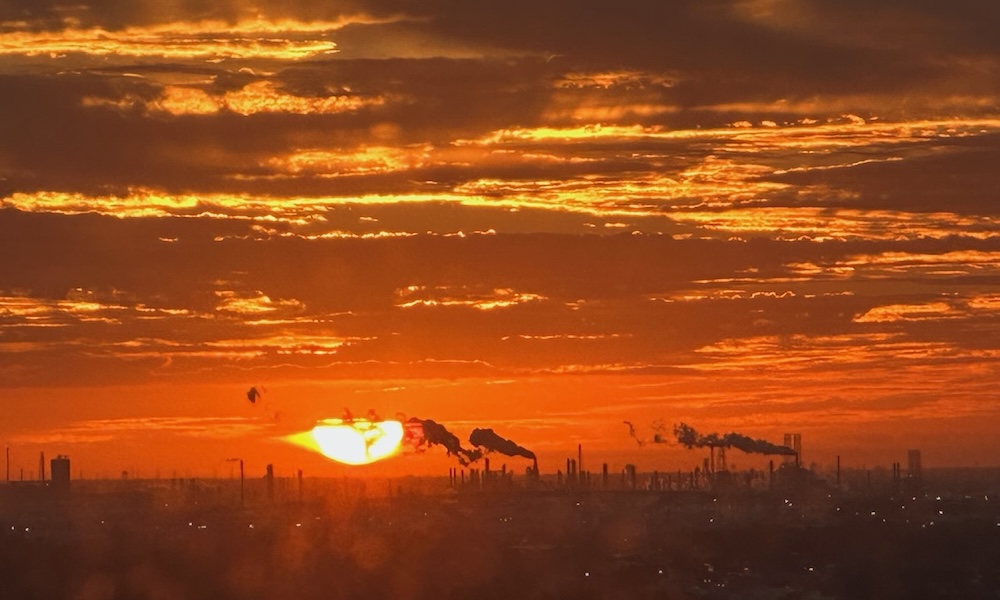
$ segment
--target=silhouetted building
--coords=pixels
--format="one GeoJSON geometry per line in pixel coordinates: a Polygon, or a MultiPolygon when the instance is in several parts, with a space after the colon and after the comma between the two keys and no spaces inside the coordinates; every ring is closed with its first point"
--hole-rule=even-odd
{"type": "Polygon", "coordinates": [[[268,501],[273,501],[274,493],[274,479],[273,464],[267,464],[265,477],[267,497],[268,501]]]}
{"type": "Polygon", "coordinates": [[[910,449],[908,452],[908,477],[918,480],[922,478],[922,460],[921,451],[918,449],[910,449]]]}
{"type": "Polygon", "coordinates": [[[922,464],[922,457],[920,449],[910,449],[907,454],[908,460],[908,465],[907,476],[904,482],[906,493],[915,495],[923,493],[922,464]]]}
{"type": "Polygon", "coordinates": [[[61,492],[68,492],[70,484],[70,461],[68,457],[63,455],[58,455],[50,461],[51,469],[51,485],[54,490],[61,492]]]}
{"type": "Polygon", "coordinates": [[[626,464],[623,477],[624,479],[624,483],[623,487],[627,487],[629,489],[636,489],[637,483],[637,470],[635,465],[631,464],[626,464]]]}

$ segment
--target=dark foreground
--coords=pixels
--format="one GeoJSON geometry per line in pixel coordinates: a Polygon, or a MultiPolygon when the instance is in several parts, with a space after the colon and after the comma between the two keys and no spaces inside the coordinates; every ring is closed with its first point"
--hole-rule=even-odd
{"type": "Polygon", "coordinates": [[[376,499],[336,492],[300,501],[249,504],[247,509],[227,502],[182,501],[134,490],[128,492],[77,494],[56,499],[42,497],[7,501],[0,513],[0,597],[15,599],[338,599],[378,599],[691,598],[789,599],[796,598],[1000,598],[1000,499],[979,491],[942,497],[893,494],[848,496],[815,489],[806,494],[768,492],[505,490],[398,495],[376,499]]]}

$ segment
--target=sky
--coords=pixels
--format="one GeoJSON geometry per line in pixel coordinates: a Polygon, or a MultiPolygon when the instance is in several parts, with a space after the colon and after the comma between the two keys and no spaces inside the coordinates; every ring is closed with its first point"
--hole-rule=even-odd
{"type": "MultiPolygon", "coordinates": [[[[75,476],[231,476],[235,457],[257,474],[270,462],[278,474],[397,475],[443,472],[456,463],[439,447],[365,467],[342,467],[281,439],[345,411],[438,420],[464,440],[475,427],[488,427],[538,453],[542,473],[552,472],[583,444],[585,467],[694,468],[705,454],[670,443],[638,445],[622,421],[630,420],[642,440],[683,421],[702,431],[736,432],[781,443],[783,433],[801,433],[805,464],[889,465],[919,447],[926,466],[1000,465],[1000,175],[1000,4],[984,0],[840,0],[405,1],[2,0],[0,17],[0,439],[11,448],[11,478],[36,472],[39,452],[69,454],[75,476]],[[251,386],[265,390],[257,403],[246,401],[251,386]]],[[[758,469],[767,459],[733,453],[729,462],[758,469]]],[[[524,459],[504,459],[520,472],[524,459]]]]}

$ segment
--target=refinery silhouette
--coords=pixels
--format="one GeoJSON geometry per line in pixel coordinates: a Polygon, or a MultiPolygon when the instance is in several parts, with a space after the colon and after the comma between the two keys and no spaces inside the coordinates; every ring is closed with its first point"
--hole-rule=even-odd
{"type": "MultiPolygon", "coordinates": [[[[0,486],[0,570],[7,598],[360,598],[991,598],[1000,586],[1000,472],[989,469],[924,469],[920,450],[908,450],[906,464],[895,462],[888,468],[856,469],[803,467],[802,435],[789,433],[780,445],[736,433],[701,433],[683,422],[672,428],[673,441],[691,450],[692,468],[673,472],[649,471],[631,463],[618,470],[586,459],[582,445],[556,469],[543,470],[534,453],[489,429],[475,429],[467,447],[443,425],[430,420],[408,419],[410,443],[425,449],[439,445],[459,463],[443,477],[318,478],[268,465],[262,472],[246,472],[239,458],[239,477],[157,479],[71,480],[71,457],[40,458],[37,479],[11,478],[9,448],[6,483],[0,486]],[[767,470],[735,470],[726,459],[734,450],[769,455],[767,470]]],[[[664,430],[651,442],[666,442],[664,430]]]]}

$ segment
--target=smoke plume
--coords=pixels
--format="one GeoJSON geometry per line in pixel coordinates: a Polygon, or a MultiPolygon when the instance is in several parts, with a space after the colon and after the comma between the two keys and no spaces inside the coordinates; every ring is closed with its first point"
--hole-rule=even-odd
{"type": "Polygon", "coordinates": [[[797,453],[789,447],[777,445],[760,439],[754,439],[739,433],[731,432],[723,435],[712,433],[703,435],[698,433],[695,429],[684,423],[680,423],[674,427],[674,433],[678,442],[688,448],[700,447],[719,448],[717,447],[736,448],[747,453],[756,453],[768,455],[788,455],[793,456],[797,453]]]}
{"type": "Polygon", "coordinates": [[[256,400],[261,396],[261,392],[256,387],[252,387],[246,392],[246,396],[249,402],[252,404],[256,403],[256,400]]]}
{"type": "Polygon", "coordinates": [[[536,460],[535,454],[511,441],[501,437],[495,433],[492,429],[482,429],[478,428],[473,430],[469,438],[470,443],[477,447],[482,448],[487,452],[494,451],[501,453],[508,456],[521,456],[529,459],[536,460]]]}
{"type": "Polygon", "coordinates": [[[467,450],[461,446],[459,438],[448,430],[442,425],[430,419],[424,420],[414,417],[406,420],[407,430],[410,434],[411,443],[419,450],[429,446],[438,445],[444,446],[449,456],[455,456],[461,465],[465,466],[481,457],[481,452],[477,450],[467,450]]]}
{"type": "Polygon", "coordinates": [[[265,413],[273,420],[277,421],[280,417],[280,412],[273,408],[264,394],[268,391],[262,386],[258,385],[250,388],[245,394],[248,401],[254,407],[260,406],[265,413]]]}
{"type": "Polygon", "coordinates": [[[624,424],[628,426],[630,436],[636,441],[639,446],[644,446],[647,442],[651,442],[655,444],[670,443],[664,433],[665,427],[662,421],[657,420],[652,423],[651,427],[652,435],[648,440],[638,434],[634,425],[631,421],[623,421],[624,424]]]}
{"type": "Polygon", "coordinates": [[[629,434],[637,443],[640,447],[645,444],[645,440],[642,439],[637,435],[635,427],[633,423],[629,421],[622,421],[627,426],[629,430],[629,434]]]}

